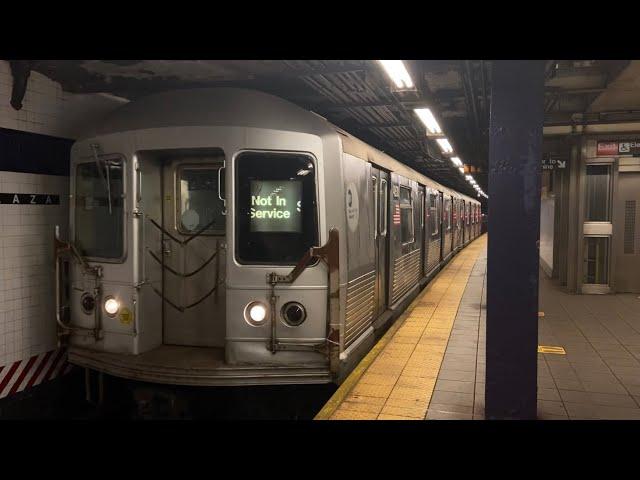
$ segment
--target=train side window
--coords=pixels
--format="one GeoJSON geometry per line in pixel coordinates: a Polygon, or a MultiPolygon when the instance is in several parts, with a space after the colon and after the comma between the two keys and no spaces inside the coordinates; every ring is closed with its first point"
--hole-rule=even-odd
{"type": "Polygon", "coordinates": [[[406,244],[414,242],[413,206],[411,192],[411,188],[400,186],[400,199],[401,221],[401,243],[406,244]]]}
{"type": "Polygon", "coordinates": [[[224,205],[218,195],[218,168],[192,166],[194,167],[182,167],[178,169],[178,196],[179,202],[178,209],[177,228],[181,233],[192,234],[206,227],[203,233],[209,234],[218,233],[224,234],[225,228],[224,205]]]}
{"type": "Polygon", "coordinates": [[[437,212],[437,208],[438,194],[429,194],[430,199],[429,208],[430,212],[429,217],[429,222],[430,226],[431,236],[437,236],[439,233],[439,225],[437,212]]]}

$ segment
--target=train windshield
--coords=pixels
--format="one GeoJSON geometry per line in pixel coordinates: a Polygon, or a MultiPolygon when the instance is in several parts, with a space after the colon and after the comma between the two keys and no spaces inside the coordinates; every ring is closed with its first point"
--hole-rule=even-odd
{"type": "Polygon", "coordinates": [[[236,258],[242,264],[295,264],[307,251],[310,247],[318,245],[315,168],[312,158],[303,154],[260,152],[246,152],[239,155],[236,160],[236,258]]]}
{"type": "Polygon", "coordinates": [[[77,166],[76,175],[75,208],[75,243],[80,253],[85,256],[94,258],[119,259],[123,257],[123,166],[121,160],[103,160],[98,163],[94,162],[81,163],[77,166]]]}

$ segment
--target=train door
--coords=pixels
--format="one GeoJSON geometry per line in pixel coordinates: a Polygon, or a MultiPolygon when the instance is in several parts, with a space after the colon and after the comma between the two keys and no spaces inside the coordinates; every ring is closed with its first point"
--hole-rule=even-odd
{"type": "Polygon", "coordinates": [[[225,253],[225,225],[224,202],[220,193],[224,161],[223,157],[177,156],[164,161],[162,177],[163,205],[162,219],[163,302],[163,344],[223,347],[225,339],[225,290],[224,286],[226,258],[225,253]]]}
{"type": "Polygon", "coordinates": [[[469,240],[469,205],[468,201],[463,201],[463,209],[464,213],[463,220],[463,245],[466,244],[469,240]]]}
{"type": "MultiPolygon", "coordinates": [[[[615,282],[614,287],[617,292],[640,292],[640,173],[626,172],[620,172],[618,176],[618,188],[617,199],[613,209],[615,218],[613,235],[615,258],[615,282]]],[[[606,260],[601,263],[606,265],[606,260]]]]}
{"type": "Polygon", "coordinates": [[[455,252],[457,248],[458,223],[458,200],[454,197],[452,197],[452,205],[451,210],[452,210],[451,243],[451,251],[455,252]]]}
{"type": "Polygon", "coordinates": [[[416,243],[421,251],[420,267],[421,277],[424,276],[425,265],[427,260],[426,238],[427,238],[426,234],[425,213],[426,209],[425,204],[425,186],[418,184],[418,200],[419,204],[417,210],[419,218],[416,239],[416,243]]]}
{"type": "Polygon", "coordinates": [[[389,202],[390,180],[388,172],[372,167],[372,175],[374,192],[375,219],[376,217],[374,234],[376,271],[376,293],[377,303],[375,317],[381,314],[387,309],[388,303],[387,281],[388,275],[388,262],[389,234],[388,230],[389,216],[389,202]]]}
{"type": "Polygon", "coordinates": [[[444,193],[440,191],[438,203],[439,207],[438,212],[441,229],[440,242],[440,263],[446,258],[446,237],[447,239],[445,221],[446,209],[444,193]]]}

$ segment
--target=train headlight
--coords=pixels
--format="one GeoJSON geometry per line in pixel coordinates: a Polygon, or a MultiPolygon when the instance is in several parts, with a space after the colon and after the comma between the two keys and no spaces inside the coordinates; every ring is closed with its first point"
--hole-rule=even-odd
{"type": "Polygon", "coordinates": [[[281,312],[282,316],[287,324],[291,326],[298,326],[302,324],[306,319],[307,315],[306,310],[304,306],[298,302],[291,301],[287,303],[282,307],[281,312]]]}
{"type": "Polygon", "coordinates": [[[84,293],[81,298],[81,307],[85,314],[91,314],[93,311],[95,307],[95,299],[92,295],[88,293],[84,293]]]}
{"type": "Polygon", "coordinates": [[[255,326],[259,326],[263,324],[266,320],[268,315],[268,311],[267,307],[263,302],[255,301],[248,304],[245,308],[245,318],[248,323],[255,326]]]}
{"type": "Polygon", "coordinates": [[[118,313],[120,306],[120,304],[115,298],[111,297],[107,297],[104,302],[104,309],[108,315],[112,317],[116,315],[118,313]]]}

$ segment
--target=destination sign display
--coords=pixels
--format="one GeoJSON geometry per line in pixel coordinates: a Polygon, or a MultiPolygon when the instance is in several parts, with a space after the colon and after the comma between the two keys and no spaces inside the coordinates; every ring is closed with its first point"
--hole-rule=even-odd
{"type": "Polygon", "coordinates": [[[302,180],[282,180],[280,181],[251,181],[250,216],[250,232],[256,232],[300,233],[302,229],[302,180]]]}

